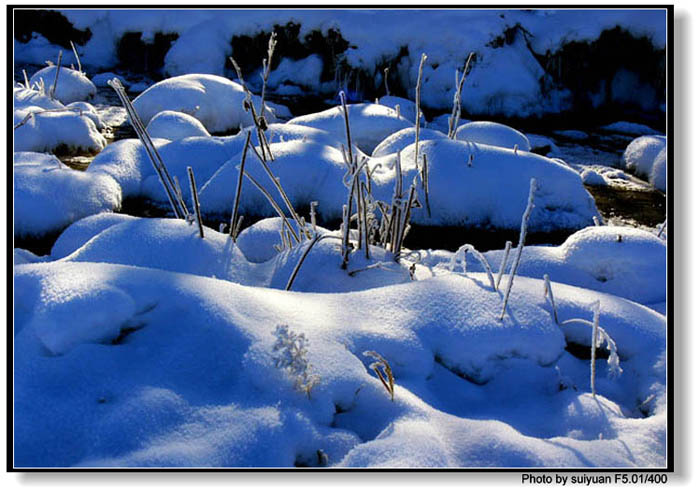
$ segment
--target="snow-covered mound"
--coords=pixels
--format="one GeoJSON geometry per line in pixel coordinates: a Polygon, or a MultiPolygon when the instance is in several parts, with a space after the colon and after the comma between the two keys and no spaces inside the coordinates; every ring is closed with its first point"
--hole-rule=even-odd
{"type": "Polygon", "coordinates": [[[650,183],[656,188],[666,193],[666,183],[667,163],[666,165],[667,157],[667,151],[665,146],[658,154],[654,160],[650,177],[650,183]]]}
{"type": "MultiPolygon", "coordinates": [[[[378,99],[379,104],[386,106],[395,110],[398,105],[398,111],[401,116],[412,122],[415,122],[416,116],[416,109],[415,100],[412,101],[398,96],[386,95],[378,99]]],[[[425,119],[424,115],[421,115],[420,122],[422,128],[425,124],[425,119]]]]}
{"type": "Polygon", "coordinates": [[[88,117],[95,125],[98,130],[102,130],[106,128],[106,125],[102,119],[100,115],[96,109],[92,104],[86,102],[82,102],[74,102],[67,105],[66,108],[78,113],[83,116],[88,117]]]}
{"type": "MultiPolygon", "coordinates": [[[[85,101],[95,95],[96,91],[96,87],[84,73],[62,66],[59,73],[54,95],[61,103],[66,104],[78,101],[85,101]]],[[[31,87],[36,86],[43,86],[47,95],[54,86],[56,75],[56,66],[48,66],[36,72],[29,80],[31,87]]]]}
{"type": "Polygon", "coordinates": [[[13,255],[13,264],[16,265],[25,264],[44,261],[47,258],[38,256],[30,251],[24,249],[18,248],[14,248],[13,255]]]}
{"type": "Polygon", "coordinates": [[[128,215],[117,213],[98,213],[81,219],[73,223],[63,231],[54,244],[51,250],[51,259],[60,259],[69,255],[81,247],[92,238],[108,228],[114,225],[129,221],[138,220],[138,218],[128,215]]]}
{"type": "MultiPolygon", "coordinates": [[[[269,163],[270,170],[279,180],[281,185],[295,207],[308,207],[311,201],[318,201],[318,213],[326,220],[336,218],[342,213],[342,204],[347,198],[347,190],[343,183],[343,177],[347,171],[341,150],[311,141],[294,140],[282,143],[271,143],[270,148],[275,159],[269,163]]],[[[227,162],[201,187],[200,200],[203,213],[230,216],[238,178],[241,154],[233,157],[227,162]]],[[[261,216],[276,216],[275,211],[263,195],[248,179],[244,177],[240,201],[240,213],[244,215],[261,216]]],[[[257,158],[249,152],[246,159],[245,171],[277,198],[278,194],[257,158]]],[[[285,209],[282,201],[278,199],[278,203],[285,209]]]]}
{"type": "Polygon", "coordinates": [[[666,146],[666,136],[642,136],[633,140],[627,147],[622,157],[622,162],[627,169],[633,172],[637,175],[646,179],[651,176],[655,159],[666,146]]]}
{"type": "Polygon", "coordinates": [[[58,101],[51,98],[43,92],[21,86],[13,86],[13,100],[14,110],[22,109],[26,107],[36,107],[47,110],[48,109],[63,109],[65,106],[58,101]]]}
{"type": "Polygon", "coordinates": [[[71,169],[60,162],[57,158],[39,154],[33,160],[31,154],[20,154],[13,167],[14,181],[14,235],[19,236],[39,236],[60,230],[78,219],[94,214],[117,209],[121,206],[121,190],[119,184],[107,174],[89,174],[71,169]]]}
{"type": "MultiPolygon", "coordinates": [[[[623,372],[618,379],[606,379],[604,358],[597,362],[596,400],[588,394],[589,360],[578,360],[564,350],[568,339],[590,340],[589,328],[561,330],[553,321],[539,280],[518,277],[504,321],[497,320],[502,298],[486,286],[484,275],[451,275],[360,292],[331,295],[306,294],[247,287],[212,278],[113,264],[62,261],[15,266],[15,464],[19,466],[201,466],[212,467],[313,465],[383,467],[503,467],[662,466],[666,463],[665,320],[654,312],[618,298],[555,284],[560,318],[591,318],[590,301],[601,300],[600,323],[617,342],[623,372]],[[393,401],[372,370],[367,350],[376,351],[390,364],[395,380],[393,401]],[[298,354],[279,351],[295,343],[302,349],[298,354]]],[[[201,248],[178,251],[184,262],[217,249],[218,239],[195,238],[201,248]]],[[[114,242],[115,254],[130,255],[121,242],[114,242]]],[[[183,239],[197,228],[183,223],[183,239]]],[[[107,228],[107,237],[131,223],[107,228]]],[[[148,244],[134,244],[145,253],[148,244]]]]}
{"type": "Polygon", "coordinates": [[[611,132],[637,136],[644,135],[658,135],[658,132],[646,125],[638,123],[623,121],[619,121],[601,127],[600,129],[611,132]]]}
{"type": "Polygon", "coordinates": [[[604,176],[597,172],[593,169],[586,169],[581,172],[581,177],[584,184],[591,186],[606,186],[607,182],[604,176]]]}
{"type": "MultiPolygon", "coordinates": [[[[217,169],[233,155],[241,151],[245,141],[244,135],[240,134],[232,137],[191,137],[174,141],[154,138],[154,143],[171,175],[178,180],[189,204],[188,179],[186,168],[191,165],[199,186],[212,176],[217,169]]],[[[121,186],[125,197],[141,196],[167,205],[167,197],[154,170],[151,162],[141,142],[136,139],[125,139],[111,144],[91,162],[86,172],[104,172],[114,177],[121,186]]]]}
{"type": "MultiPolygon", "coordinates": [[[[519,229],[523,212],[526,206],[530,179],[534,177],[539,185],[535,196],[535,206],[529,221],[529,230],[579,229],[593,223],[592,217],[599,215],[592,197],[584,188],[580,175],[570,168],[551,159],[527,152],[509,150],[493,146],[446,139],[419,142],[418,154],[426,154],[429,171],[429,198],[431,213],[429,218],[425,207],[412,212],[412,222],[423,224],[446,225],[485,226],[508,229],[519,229]]],[[[413,167],[415,148],[409,145],[401,154],[402,166],[406,173],[403,181],[406,188],[417,172],[413,167]]],[[[384,180],[390,177],[390,172],[378,174],[385,198],[390,192],[392,183],[384,180]]],[[[423,202],[423,193],[419,190],[417,196],[423,202]]]]}
{"type": "Polygon", "coordinates": [[[81,153],[88,153],[95,154],[101,151],[107,144],[106,140],[97,129],[91,117],[68,110],[62,110],[44,111],[38,107],[29,106],[14,112],[14,125],[19,125],[14,131],[14,150],[42,152],[59,151],[72,154],[81,153]]]}
{"type": "MultiPolygon", "coordinates": [[[[525,246],[517,274],[540,279],[546,273],[554,281],[620,296],[647,305],[666,301],[666,243],[654,234],[632,227],[592,226],[574,233],[561,246],[525,246]]],[[[492,251],[485,254],[494,270],[499,270],[504,251],[492,251]]],[[[482,267],[474,261],[468,266],[478,272],[482,267]]],[[[512,263],[514,255],[511,251],[508,264],[512,263]]]]}
{"type": "Polygon", "coordinates": [[[517,130],[508,126],[499,123],[483,121],[473,121],[465,124],[457,128],[456,137],[459,140],[484,144],[513,149],[517,144],[518,150],[531,151],[531,146],[529,140],[524,134],[517,130]]]}
{"type": "MultiPolygon", "coordinates": [[[[411,127],[414,123],[399,115],[394,109],[378,104],[347,104],[351,135],[353,144],[358,146],[365,154],[371,154],[376,146],[388,136],[402,129],[411,127]]],[[[307,126],[327,131],[337,139],[347,145],[345,120],[342,106],[337,106],[321,112],[300,116],[292,119],[287,123],[307,126]]]]}
{"type": "Polygon", "coordinates": [[[167,110],[158,113],[148,122],[147,131],[152,138],[159,138],[171,140],[178,140],[189,137],[198,136],[211,136],[205,127],[194,117],[181,112],[167,110]]]}
{"type": "MultiPolygon", "coordinates": [[[[401,130],[388,136],[380,143],[376,146],[371,157],[381,157],[394,154],[402,150],[415,141],[416,134],[415,127],[409,127],[401,130]]],[[[443,132],[428,129],[419,129],[419,138],[421,141],[442,139],[448,137],[443,132]]]]}
{"type": "MultiPolygon", "coordinates": [[[[336,136],[324,130],[301,125],[289,123],[273,123],[264,131],[269,143],[280,143],[299,140],[303,142],[314,142],[340,149],[346,140],[338,140],[336,136]]],[[[252,126],[242,130],[242,134],[252,130],[252,136],[251,141],[256,144],[259,144],[255,130],[252,126]]],[[[353,145],[354,149],[358,149],[356,145],[353,145]]]]}
{"type": "MultiPolygon", "coordinates": [[[[148,121],[159,112],[169,110],[186,113],[199,120],[208,131],[212,133],[235,130],[252,124],[252,115],[243,108],[245,93],[240,84],[219,76],[203,74],[188,74],[162,80],[148,88],[133,101],[134,106],[143,121],[148,121]]],[[[277,121],[274,115],[269,109],[264,115],[269,123],[277,121]]],[[[253,101],[257,113],[260,114],[260,98],[253,95],[253,101]]]]}

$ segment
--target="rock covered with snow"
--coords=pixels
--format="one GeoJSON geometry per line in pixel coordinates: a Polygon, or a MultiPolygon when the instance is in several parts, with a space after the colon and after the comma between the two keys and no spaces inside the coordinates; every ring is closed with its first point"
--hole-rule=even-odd
{"type": "Polygon", "coordinates": [[[211,136],[206,129],[196,118],[185,113],[167,110],[158,113],[149,121],[146,129],[149,135],[153,138],[161,138],[171,140],[178,140],[189,137],[196,136],[211,136]]]}
{"type": "Polygon", "coordinates": [[[508,126],[499,123],[484,121],[473,121],[458,127],[456,133],[456,138],[459,140],[497,146],[512,149],[517,145],[518,149],[525,151],[530,151],[531,147],[529,140],[524,134],[517,130],[508,126]]]}
{"type": "Polygon", "coordinates": [[[654,160],[650,177],[650,183],[657,189],[666,193],[667,156],[667,151],[665,146],[658,154],[654,160]]]}
{"type": "Polygon", "coordinates": [[[13,167],[14,181],[14,233],[18,236],[40,236],[60,230],[83,217],[120,208],[122,196],[119,184],[107,174],[89,174],[71,169],[60,162],[57,158],[39,154],[24,153],[20,155],[13,167]]]}
{"type": "Polygon", "coordinates": [[[628,170],[632,171],[640,177],[647,178],[651,175],[655,159],[666,145],[666,136],[642,136],[635,139],[627,146],[622,157],[622,162],[628,170]]]}
{"type": "MultiPolygon", "coordinates": [[[[59,73],[54,95],[57,100],[64,104],[67,104],[78,101],[85,101],[95,95],[96,91],[96,87],[84,73],[62,66],[59,73]]],[[[29,80],[31,86],[39,85],[43,86],[47,95],[53,89],[56,78],[56,66],[48,66],[36,72],[29,80]]]]}
{"type": "MultiPolygon", "coordinates": [[[[246,96],[244,90],[240,84],[219,76],[203,74],[188,74],[165,79],[151,86],[136,98],[132,103],[143,121],[148,121],[159,112],[169,110],[186,113],[198,119],[210,133],[220,133],[251,125],[252,119],[250,112],[245,110],[243,103],[246,96]]],[[[274,114],[269,110],[264,114],[269,123],[277,121],[274,114]]],[[[253,103],[259,116],[260,110],[260,98],[253,95],[253,103]]]]}
{"type": "MultiPolygon", "coordinates": [[[[411,127],[413,123],[398,114],[395,110],[379,104],[362,103],[347,105],[351,137],[353,144],[358,146],[364,153],[371,154],[375,147],[388,136],[402,129],[411,127]]],[[[345,120],[342,106],[337,106],[321,112],[300,116],[292,119],[287,123],[307,126],[325,130],[347,146],[345,120]]]]}
{"type": "Polygon", "coordinates": [[[606,186],[607,182],[604,177],[604,176],[592,169],[586,169],[580,174],[584,184],[591,186],[606,186]]]}

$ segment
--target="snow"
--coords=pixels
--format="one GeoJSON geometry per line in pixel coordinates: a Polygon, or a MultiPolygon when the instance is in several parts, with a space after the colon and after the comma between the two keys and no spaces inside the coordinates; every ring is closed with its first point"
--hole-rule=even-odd
{"type": "MultiPolygon", "coordinates": [[[[55,98],[65,105],[77,101],[84,101],[95,95],[96,91],[95,85],[88,79],[84,73],[62,66],[58,76],[58,80],[55,91],[55,98]]],[[[56,76],[56,66],[50,66],[37,71],[29,80],[31,86],[42,84],[48,94],[53,87],[56,76]]]]}
{"type": "Polygon", "coordinates": [[[178,140],[189,137],[196,136],[211,136],[205,127],[194,117],[181,112],[167,110],[158,113],[149,121],[146,129],[151,138],[159,138],[171,140],[178,140]]]}
{"type": "Polygon", "coordinates": [[[79,219],[89,215],[121,208],[121,188],[110,176],[103,174],[90,174],[70,169],[56,158],[45,155],[22,153],[13,165],[14,183],[14,236],[39,236],[58,231],[79,219]]]}
{"type": "MultiPolygon", "coordinates": [[[[142,121],[148,121],[159,112],[169,110],[186,113],[198,119],[210,133],[221,133],[252,125],[252,117],[243,107],[245,93],[240,84],[219,76],[203,74],[188,74],[165,79],[151,86],[132,102],[142,121]]],[[[253,102],[259,115],[260,101],[259,96],[253,96],[253,102]]],[[[275,122],[276,118],[269,110],[265,115],[269,122],[275,122]]]]}
{"type": "MultiPolygon", "coordinates": [[[[395,109],[397,105],[399,108],[399,114],[410,121],[415,122],[416,116],[416,111],[415,100],[409,100],[401,97],[386,95],[379,99],[379,104],[395,109]]],[[[421,115],[420,122],[421,127],[425,126],[425,119],[424,115],[421,115]]]]}
{"type": "Polygon", "coordinates": [[[638,123],[623,121],[618,122],[612,123],[601,127],[600,129],[611,132],[637,136],[644,135],[654,135],[659,133],[648,126],[638,123]]]}
{"type": "Polygon", "coordinates": [[[503,124],[484,121],[473,121],[465,124],[457,128],[456,137],[459,140],[478,143],[512,149],[517,146],[519,150],[527,151],[531,151],[531,145],[527,137],[522,133],[515,129],[503,124]]]}
{"type": "MultiPolygon", "coordinates": [[[[601,323],[616,339],[623,359],[621,379],[606,380],[601,359],[596,401],[587,392],[588,363],[565,352],[566,335],[553,323],[538,280],[519,278],[513,291],[506,320],[497,321],[501,297],[484,286],[482,275],[474,279],[452,275],[358,292],[330,295],[277,292],[201,276],[99,262],[76,262],[68,260],[17,266],[15,278],[17,289],[15,351],[15,464],[21,466],[292,466],[296,461],[318,465],[318,449],[328,458],[328,465],[373,467],[664,466],[665,417],[663,369],[656,363],[664,349],[665,319],[635,304],[571,287],[555,287],[562,317],[588,317],[588,303],[593,297],[603,300],[601,323]],[[306,397],[274,363],[274,328],[281,323],[308,338],[308,361],[319,382],[306,397]],[[397,382],[393,403],[361,354],[371,348],[389,360],[397,382]],[[658,396],[649,418],[641,418],[634,406],[651,395],[658,396]],[[561,386],[562,375],[579,389],[561,386]],[[67,382],[72,390],[54,390],[67,382]]],[[[192,264],[198,247],[218,247],[219,238],[200,240],[193,225],[162,227],[168,220],[149,220],[160,251],[170,251],[169,258],[192,264]]],[[[115,240],[112,255],[130,255],[115,240]]],[[[129,222],[109,228],[99,236],[133,225],[129,222]]],[[[148,234],[145,218],[136,229],[148,234]]]]}
{"type": "MultiPolygon", "coordinates": [[[[622,157],[622,162],[627,170],[634,172],[634,174],[645,179],[649,179],[652,174],[656,158],[666,146],[666,136],[640,136],[632,141],[626,148],[622,157]]],[[[664,172],[660,170],[660,175],[664,172]]]]}
{"type": "Polygon", "coordinates": [[[592,169],[585,169],[581,174],[582,180],[584,184],[591,186],[607,186],[607,182],[604,176],[592,169]]]}
{"type": "Polygon", "coordinates": [[[659,153],[654,160],[650,177],[650,183],[657,189],[666,193],[666,158],[667,152],[665,146],[659,153]]]}
{"type": "MultiPolygon", "coordinates": [[[[415,127],[403,129],[386,137],[383,141],[376,146],[371,157],[382,157],[395,154],[411,144],[415,144],[416,134],[415,127]]],[[[420,141],[444,139],[448,136],[439,131],[428,129],[419,129],[419,137],[420,141]]]]}
{"type": "Polygon", "coordinates": [[[108,87],[108,82],[116,77],[120,81],[125,88],[129,89],[130,85],[128,81],[116,74],[112,72],[103,72],[99,73],[92,77],[92,83],[97,87],[108,87]]]}
{"type": "MultiPolygon", "coordinates": [[[[395,110],[379,104],[364,103],[360,104],[348,104],[347,106],[350,129],[353,144],[358,146],[364,153],[371,154],[374,148],[388,136],[402,129],[408,128],[415,124],[397,114],[395,110]]],[[[345,119],[342,106],[337,106],[320,112],[292,118],[288,123],[325,130],[347,146],[345,119]]]]}
{"type": "Polygon", "coordinates": [[[323,60],[317,55],[312,55],[300,60],[292,60],[284,57],[277,67],[271,71],[268,81],[269,88],[273,90],[283,84],[294,85],[304,88],[312,88],[317,86],[320,80],[323,67],[323,60]]]}

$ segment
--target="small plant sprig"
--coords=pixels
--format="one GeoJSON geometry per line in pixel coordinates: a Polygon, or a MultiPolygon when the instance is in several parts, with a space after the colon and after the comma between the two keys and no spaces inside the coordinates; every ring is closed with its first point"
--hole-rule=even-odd
{"type": "Polygon", "coordinates": [[[83,73],[81,64],[79,56],[76,48],[75,47],[74,43],[70,39],[70,44],[77,62],[78,70],[81,74],[83,73]]]}
{"type": "Polygon", "coordinates": [[[377,361],[370,364],[369,368],[374,371],[385,388],[390,395],[392,402],[394,399],[394,379],[392,371],[388,361],[375,351],[368,350],[363,352],[364,356],[372,358],[377,361]]]}
{"type": "Polygon", "coordinates": [[[464,275],[467,273],[467,253],[471,252],[481,264],[487,274],[492,290],[497,291],[490,265],[482,253],[480,252],[470,244],[464,244],[458,248],[458,249],[452,256],[449,266],[449,270],[453,272],[457,265],[457,263],[461,258],[464,275]]]}
{"type": "Polygon", "coordinates": [[[275,366],[287,372],[294,382],[295,389],[305,393],[310,400],[312,388],[320,382],[320,377],[310,372],[312,367],[307,358],[308,352],[308,341],[304,333],[297,334],[286,325],[278,325],[274,332],[276,341],[273,347],[275,366]]]}
{"type": "Polygon", "coordinates": [[[452,139],[456,139],[456,134],[458,125],[461,115],[461,95],[465,79],[470,70],[469,70],[471,61],[474,55],[473,51],[469,55],[464,67],[461,79],[458,81],[457,77],[459,72],[455,71],[455,84],[456,88],[453,103],[453,109],[449,119],[448,138],[452,139]]]}
{"type": "Polygon", "coordinates": [[[550,279],[548,274],[544,274],[543,278],[544,282],[544,294],[546,299],[548,299],[551,305],[553,319],[557,325],[558,323],[559,325],[557,309],[554,299],[553,291],[551,286],[550,279]]]}
{"type": "Polygon", "coordinates": [[[55,99],[55,92],[57,88],[62,59],[63,54],[63,50],[59,50],[59,51],[56,68],[56,72],[54,82],[51,88],[49,93],[49,97],[53,100],[55,99]]]}
{"type": "Polygon", "coordinates": [[[610,378],[615,378],[621,375],[623,371],[620,365],[620,361],[615,341],[599,323],[600,315],[600,299],[591,305],[593,309],[593,321],[575,318],[566,320],[561,323],[562,326],[573,323],[580,323],[591,327],[591,354],[590,377],[591,392],[594,398],[596,395],[595,384],[596,366],[595,368],[596,356],[596,350],[604,341],[609,352],[607,361],[608,367],[608,374],[610,378]]]}
{"type": "Polygon", "coordinates": [[[496,288],[498,289],[500,285],[501,279],[506,268],[507,262],[512,245],[512,241],[506,241],[504,253],[502,259],[497,277],[496,284],[496,288]]]}
{"type": "Polygon", "coordinates": [[[520,236],[515,258],[512,265],[502,307],[502,309],[499,320],[503,320],[505,314],[509,297],[520,260],[526,237],[529,218],[534,207],[534,195],[537,188],[537,182],[533,177],[530,182],[530,188],[527,206],[522,217],[520,236]]]}
{"type": "Polygon", "coordinates": [[[192,167],[188,166],[187,171],[189,179],[190,187],[192,198],[193,203],[194,213],[199,230],[200,238],[204,239],[204,234],[203,223],[201,215],[199,199],[197,191],[197,187],[192,167]]]}
{"type": "Polygon", "coordinates": [[[414,164],[417,169],[418,167],[418,148],[419,140],[420,122],[421,112],[420,105],[421,93],[422,77],[424,64],[427,59],[427,55],[423,52],[419,66],[417,82],[415,91],[416,97],[416,102],[415,141],[414,164]]]}
{"type": "Polygon", "coordinates": [[[240,165],[235,198],[232,210],[232,216],[230,224],[230,237],[235,244],[238,235],[241,217],[238,216],[238,211],[242,189],[242,182],[244,174],[244,170],[248,148],[250,144],[251,132],[247,131],[246,140],[244,147],[240,165]]]}

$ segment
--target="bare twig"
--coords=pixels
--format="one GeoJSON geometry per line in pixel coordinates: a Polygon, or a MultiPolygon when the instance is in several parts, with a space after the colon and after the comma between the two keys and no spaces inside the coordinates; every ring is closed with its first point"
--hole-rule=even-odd
{"type": "Polygon", "coordinates": [[[187,169],[192,197],[194,210],[197,223],[199,230],[200,236],[203,240],[204,236],[204,232],[200,209],[199,199],[198,196],[196,183],[192,167],[188,166],[187,169]]]}
{"type": "Polygon", "coordinates": [[[78,67],[78,71],[83,74],[80,60],[76,49],[74,44],[71,39],[70,41],[71,47],[75,56],[78,67]]]}
{"type": "Polygon", "coordinates": [[[460,79],[458,83],[456,79],[456,91],[454,96],[452,113],[449,120],[448,138],[455,139],[458,125],[461,115],[461,95],[465,79],[469,71],[470,64],[474,54],[472,51],[469,55],[464,67],[461,79],[460,79]]]}
{"type": "Polygon", "coordinates": [[[240,165],[235,198],[234,201],[230,226],[230,236],[233,242],[235,242],[237,237],[237,228],[236,226],[238,222],[238,208],[239,206],[242,188],[242,183],[247,151],[250,144],[251,134],[248,130],[244,147],[240,165]]]}
{"type": "Polygon", "coordinates": [[[50,88],[49,96],[52,100],[55,99],[55,92],[57,87],[59,75],[61,67],[63,52],[62,50],[59,50],[58,58],[56,68],[56,72],[54,82],[51,89],[50,88]]]}
{"type": "Polygon", "coordinates": [[[427,56],[424,52],[421,57],[420,65],[419,66],[418,77],[415,91],[416,95],[416,112],[415,133],[416,131],[415,141],[414,164],[417,169],[418,166],[418,146],[419,142],[420,120],[421,113],[420,104],[420,99],[422,78],[423,68],[425,62],[427,58],[427,56]]]}

